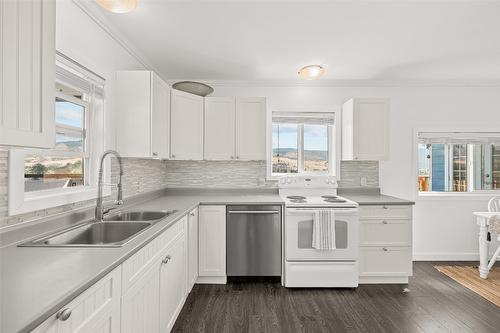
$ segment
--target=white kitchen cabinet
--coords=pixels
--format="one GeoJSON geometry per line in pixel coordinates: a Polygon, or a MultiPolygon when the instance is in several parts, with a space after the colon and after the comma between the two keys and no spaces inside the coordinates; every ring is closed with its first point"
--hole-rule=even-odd
{"type": "Polygon", "coordinates": [[[186,278],[187,274],[186,269],[186,238],[184,234],[179,238],[169,247],[163,260],[160,271],[160,332],[170,332],[174,324],[177,317],[181,310],[186,298],[186,278]]]}
{"type": "Polygon", "coordinates": [[[236,98],[235,105],[235,131],[236,139],[235,144],[236,150],[236,154],[235,158],[241,160],[266,160],[266,103],[265,98],[251,97],[246,98],[236,98]]]}
{"type": "Polygon", "coordinates": [[[205,160],[227,160],[234,159],[236,154],[235,151],[235,98],[229,97],[205,97],[205,111],[204,154],[205,160]]]}
{"type": "Polygon", "coordinates": [[[82,333],[101,332],[116,333],[120,332],[120,305],[121,283],[121,270],[119,266],[85,291],[61,309],[55,314],[35,329],[33,333],[47,333],[51,332],[64,333],[82,333]],[[64,321],[62,315],[69,315],[64,321]]]}
{"type": "Polygon", "coordinates": [[[187,279],[188,287],[188,292],[190,292],[195,284],[198,277],[198,242],[199,244],[198,235],[199,230],[198,225],[198,208],[191,210],[188,216],[188,273],[188,281],[187,279]]]}
{"type": "Polygon", "coordinates": [[[55,121],[54,117],[55,107],[55,0],[32,0],[18,1],[0,0],[0,30],[2,35],[0,53],[0,91],[0,145],[5,145],[42,148],[53,148],[55,144],[55,121]]]}
{"type": "Polygon", "coordinates": [[[389,99],[361,98],[349,99],[350,100],[343,104],[342,109],[342,160],[385,160],[389,158],[389,99]]]}
{"type": "Polygon", "coordinates": [[[204,111],[204,101],[203,97],[198,96],[174,89],[171,89],[171,96],[171,159],[180,160],[203,160],[203,145],[204,111]]]}
{"type": "Polygon", "coordinates": [[[117,79],[117,96],[116,100],[118,113],[116,118],[117,140],[117,149],[121,155],[125,157],[158,158],[165,159],[169,157],[170,102],[170,87],[153,72],[149,71],[119,71],[116,73],[117,79]]]}
{"type": "Polygon", "coordinates": [[[359,210],[360,238],[359,273],[360,274],[359,283],[408,283],[408,277],[412,275],[412,207],[408,205],[379,205],[375,206],[361,206],[359,210]]]}
{"type": "Polygon", "coordinates": [[[225,284],[227,279],[226,274],[226,207],[223,205],[207,205],[199,207],[199,268],[198,272],[199,276],[197,282],[200,283],[214,283],[225,284]]]}
{"type": "Polygon", "coordinates": [[[144,273],[139,276],[137,283],[133,284],[129,290],[125,292],[122,298],[121,323],[121,333],[153,333],[160,332],[159,328],[160,318],[160,299],[159,295],[160,289],[160,283],[159,278],[161,262],[157,261],[154,265],[150,265],[148,269],[144,273]]]}

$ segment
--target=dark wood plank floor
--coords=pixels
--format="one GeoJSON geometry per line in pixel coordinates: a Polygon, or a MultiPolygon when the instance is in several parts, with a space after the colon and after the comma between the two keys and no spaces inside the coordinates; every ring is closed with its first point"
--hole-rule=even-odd
{"type": "MultiPolygon", "coordinates": [[[[356,289],[285,289],[278,284],[266,283],[234,283],[226,285],[195,285],[173,329],[176,333],[195,332],[223,333],[256,332],[290,333],[299,332],[453,332],[500,332],[500,308],[434,269],[432,265],[438,263],[418,262],[414,264],[414,274],[408,285],[363,285],[356,289]],[[403,293],[403,287],[409,287],[410,293],[403,293]]],[[[441,263],[445,264],[468,264],[466,263],[441,263]]]]}

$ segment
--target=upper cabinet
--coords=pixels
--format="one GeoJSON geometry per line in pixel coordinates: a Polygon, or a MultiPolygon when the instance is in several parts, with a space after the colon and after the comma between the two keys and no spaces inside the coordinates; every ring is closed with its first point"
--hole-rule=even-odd
{"type": "Polygon", "coordinates": [[[117,109],[119,113],[116,118],[117,132],[117,149],[123,157],[158,158],[165,159],[169,157],[170,102],[170,87],[153,72],[149,71],[118,71],[117,76],[117,109]]]}
{"type": "Polygon", "coordinates": [[[0,29],[2,37],[0,43],[0,145],[6,145],[41,148],[53,148],[55,144],[55,122],[54,118],[55,100],[55,0],[30,0],[18,1],[0,0],[0,29]]]}
{"type": "Polygon", "coordinates": [[[182,160],[203,160],[203,145],[204,101],[203,97],[172,89],[171,94],[171,159],[182,160]]]}
{"type": "Polygon", "coordinates": [[[241,98],[219,97],[205,97],[205,160],[265,160],[266,126],[266,107],[264,98],[241,98]]]}
{"type": "Polygon", "coordinates": [[[266,160],[266,98],[250,97],[248,98],[236,98],[235,107],[235,119],[236,137],[235,144],[236,154],[235,158],[241,160],[266,160]]]}
{"type": "Polygon", "coordinates": [[[205,97],[205,131],[204,136],[205,152],[204,156],[206,160],[229,160],[235,158],[235,98],[227,97],[205,97]]]}
{"type": "Polygon", "coordinates": [[[350,99],[350,100],[343,104],[342,111],[342,160],[385,160],[389,158],[389,99],[360,98],[350,99]]]}

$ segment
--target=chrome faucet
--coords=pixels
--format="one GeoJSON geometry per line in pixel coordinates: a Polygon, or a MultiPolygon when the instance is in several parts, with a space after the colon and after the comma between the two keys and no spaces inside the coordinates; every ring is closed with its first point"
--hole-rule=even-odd
{"type": "Polygon", "coordinates": [[[97,199],[95,211],[95,221],[102,221],[105,214],[123,204],[122,193],[122,182],[123,170],[122,159],[119,153],[113,150],[107,150],[101,155],[100,162],[100,166],[98,176],[98,186],[97,199]],[[119,180],[117,186],[117,198],[114,206],[106,209],[104,209],[103,204],[103,196],[102,192],[103,182],[103,176],[104,160],[106,156],[111,154],[115,155],[118,161],[119,167],[120,168],[119,175],[119,180]]]}

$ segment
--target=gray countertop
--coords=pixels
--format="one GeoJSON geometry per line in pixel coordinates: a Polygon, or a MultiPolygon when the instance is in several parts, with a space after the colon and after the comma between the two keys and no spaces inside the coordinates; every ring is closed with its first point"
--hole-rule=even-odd
{"type": "MultiPolygon", "coordinates": [[[[126,208],[138,208],[142,210],[168,210],[177,209],[176,213],[169,216],[119,248],[93,248],[19,247],[15,245],[33,237],[54,230],[55,226],[49,223],[41,223],[32,228],[37,232],[30,234],[21,229],[16,231],[17,243],[0,249],[0,332],[25,332],[30,331],[56,312],[62,307],[112,270],[198,205],[226,204],[284,204],[276,190],[261,190],[257,191],[249,189],[233,190],[208,190],[178,189],[165,191],[145,202],[137,203],[126,208]]],[[[413,204],[413,202],[378,194],[345,193],[341,194],[363,205],[413,204]]],[[[13,236],[3,238],[12,241],[13,236]]]]}

